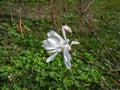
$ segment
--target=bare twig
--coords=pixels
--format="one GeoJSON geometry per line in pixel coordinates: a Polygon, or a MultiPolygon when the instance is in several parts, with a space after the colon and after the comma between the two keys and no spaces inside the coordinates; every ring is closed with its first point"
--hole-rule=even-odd
{"type": "Polygon", "coordinates": [[[23,22],[22,20],[21,23],[27,31],[31,31],[30,30],[23,22]]]}
{"type": "Polygon", "coordinates": [[[107,48],[102,41],[98,36],[96,32],[94,31],[93,27],[89,24],[87,20],[89,19],[86,20],[85,18],[85,21],[89,29],[92,31],[96,38],[98,40],[105,50],[111,57],[116,63],[116,64],[120,65],[120,63],[115,59],[111,53],[107,48]]]}
{"type": "Polygon", "coordinates": [[[21,7],[19,10],[20,19],[19,24],[20,31],[23,39],[24,39],[23,28],[22,30],[22,25],[21,12],[21,7]]]}
{"type": "MultiPolygon", "coordinates": [[[[86,13],[82,14],[84,20],[89,30],[92,31],[92,32],[95,36],[96,38],[103,47],[108,55],[113,59],[116,65],[115,66],[116,69],[114,70],[110,68],[109,69],[109,70],[101,68],[101,67],[95,64],[90,62],[85,62],[88,64],[95,66],[103,71],[112,72],[119,72],[119,66],[117,65],[120,65],[120,64],[116,59],[111,53],[103,42],[100,38],[95,31],[93,26],[90,24],[93,23],[92,18],[93,17],[88,18],[90,17],[87,17],[88,13],[88,11],[90,7],[94,2],[95,0],[92,1],[92,2],[88,4],[87,8],[85,10],[86,13]]],[[[82,1],[83,0],[81,0],[81,1],[82,1]]]]}
{"type": "Polygon", "coordinates": [[[120,67],[119,69],[111,70],[112,73],[119,72],[120,72],[120,67]]]}
{"type": "Polygon", "coordinates": [[[92,0],[94,1],[90,2],[84,10],[84,12],[87,12],[90,7],[95,1],[96,0],[92,0]]]}
{"type": "Polygon", "coordinates": [[[20,14],[19,18],[20,16],[19,25],[16,25],[17,32],[18,30],[20,32],[23,39],[24,39],[24,36],[22,26],[26,29],[24,30],[30,31],[30,30],[23,22],[21,16],[21,9],[19,9],[19,16],[20,14]]]}
{"type": "Polygon", "coordinates": [[[104,69],[100,66],[97,65],[97,64],[89,62],[90,61],[85,60],[80,56],[72,56],[79,59],[80,60],[81,60],[86,64],[94,66],[101,70],[107,72],[111,72],[109,70],[105,69],[104,69]]]}
{"type": "Polygon", "coordinates": [[[103,57],[101,53],[97,51],[96,54],[97,52],[98,56],[99,54],[102,59],[99,60],[102,60],[103,63],[104,61],[104,65],[107,67],[108,67],[111,72],[114,70],[110,68],[112,67],[109,66],[113,66],[114,68],[118,68],[116,66],[107,59],[107,60],[103,57]],[[106,65],[105,63],[107,63],[108,64],[110,65],[106,65]]]}
{"type": "Polygon", "coordinates": [[[108,84],[103,76],[102,75],[101,80],[102,80],[104,85],[110,89],[105,88],[108,90],[116,90],[114,89],[108,84]]]}
{"type": "Polygon", "coordinates": [[[105,69],[98,65],[94,63],[88,61],[84,59],[82,58],[84,57],[78,56],[74,56],[74,55],[72,56],[80,60],[81,60],[86,64],[94,66],[101,70],[105,72],[115,73],[120,72],[120,69],[111,69],[113,70],[109,69],[105,69]]]}

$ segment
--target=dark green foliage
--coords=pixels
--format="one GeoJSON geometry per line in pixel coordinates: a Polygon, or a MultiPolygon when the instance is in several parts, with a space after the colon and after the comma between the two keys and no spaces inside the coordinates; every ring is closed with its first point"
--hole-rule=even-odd
{"type": "MultiPolygon", "coordinates": [[[[72,57],[71,61],[72,67],[70,70],[66,69],[63,58],[62,53],[58,54],[56,58],[51,62],[50,63],[46,63],[46,59],[50,56],[42,47],[42,41],[46,39],[48,35],[46,35],[48,31],[54,28],[51,21],[50,20],[45,18],[46,17],[42,17],[39,19],[22,19],[26,26],[27,26],[32,30],[27,32],[24,28],[23,30],[24,36],[25,38],[23,40],[21,35],[16,29],[16,23],[10,23],[2,22],[0,25],[0,89],[3,90],[55,90],[104,90],[114,88],[118,90],[120,89],[119,85],[120,79],[119,81],[120,76],[118,71],[114,73],[109,71],[105,71],[115,67],[116,63],[114,63],[112,57],[107,53],[106,52],[104,48],[96,38],[94,34],[93,33],[89,33],[86,35],[82,33],[81,32],[81,28],[79,29],[75,23],[76,23],[79,16],[75,15],[71,12],[69,12],[69,15],[65,14],[61,15],[60,19],[62,23],[66,23],[71,27],[73,31],[73,35],[72,37],[68,35],[69,36],[71,41],[75,39],[79,40],[80,41],[80,45],[72,46],[73,51],[72,52],[72,57]],[[83,58],[78,58],[81,57],[83,58]]],[[[120,31],[116,28],[113,30],[114,27],[109,27],[109,25],[106,25],[105,22],[100,19],[101,14],[102,10],[106,9],[108,10],[107,12],[103,11],[104,15],[110,23],[116,27],[120,25],[118,18],[119,12],[118,14],[115,13],[119,10],[117,7],[114,12],[115,14],[111,14],[114,9],[112,8],[111,7],[109,11],[107,8],[111,6],[114,6],[111,1],[107,6],[103,7],[97,6],[97,5],[105,3],[107,3],[108,0],[103,1],[99,0],[95,2],[95,7],[94,4],[91,10],[94,14],[94,18],[98,20],[96,23],[97,23],[99,27],[99,31],[97,31],[98,36],[102,39],[104,45],[108,46],[111,51],[112,56],[116,58],[119,63],[120,54],[119,50],[120,42],[120,31]],[[99,9],[96,9],[96,7],[99,7],[99,9]],[[101,10],[101,12],[98,11],[101,10]],[[116,17],[113,16],[116,15],[116,17]]],[[[32,4],[33,6],[35,0],[30,1],[28,0],[23,0],[23,2],[29,2],[29,6],[33,7],[32,4]]],[[[48,4],[48,0],[44,1],[45,0],[40,0],[41,4],[48,4]]],[[[74,1],[71,0],[72,4],[70,5],[74,5],[74,1]]],[[[11,2],[15,3],[15,0],[11,1],[11,2]]],[[[114,3],[116,3],[114,0],[114,3]]]]}
{"type": "MultiPolygon", "coordinates": [[[[62,53],[59,54],[52,62],[48,63],[45,62],[47,58],[49,56],[46,52],[42,47],[42,42],[45,38],[46,36],[46,32],[37,31],[36,32],[29,31],[31,32],[25,32],[25,39],[22,39],[20,34],[18,33],[14,27],[14,25],[9,25],[5,23],[6,24],[1,25],[1,27],[3,26],[8,28],[9,32],[8,30],[5,34],[1,34],[1,45],[0,49],[1,49],[0,55],[1,59],[0,62],[1,66],[0,71],[0,81],[1,89],[8,89],[6,88],[13,89],[38,89],[38,88],[45,89],[60,89],[58,88],[65,89],[72,89],[76,88],[77,89],[82,88],[82,89],[86,88],[86,89],[98,87],[101,88],[100,83],[101,71],[96,68],[89,65],[83,64],[85,63],[78,59],[73,57],[71,61],[72,65],[72,69],[71,70],[67,70],[65,66],[64,61],[62,57],[62,53]],[[37,33],[39,33],[42,35],[37,35],[36,33],[37,33]],[[34,33],[34,35],[32,35],[33,33],[34,33]],[[8,39],[3,39],[6,38],[8,39]]],[[[94,62],[95,60],[94,56],[92,54],[88,52],[80,52],[75,50],[73,53],[73,55],[77,56],[81,53],[85,53],[84,55],[88,61],[94,62]]],[[[2,33],[4,29],[2,27],[1,29],[1,33],[2,33]]]]}

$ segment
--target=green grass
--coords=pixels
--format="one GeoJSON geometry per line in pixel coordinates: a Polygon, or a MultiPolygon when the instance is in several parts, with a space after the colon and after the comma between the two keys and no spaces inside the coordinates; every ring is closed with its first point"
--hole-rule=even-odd
{"type": "MultiPolygon", "coordinates": [[[[11,23],[5,22],[5,21],[0,24],[0,89],[3,90],[40,90],[38,89],[45,90],[50,90],[54,89],[61,90],[69,90],[67,89],[74,90],[72,89],[79,90],[96,90],[94,89],[104,90],[112,88],[118,90],[120,89],[119,84],[119,77],[120,79],[119,73],[116,72],[114,73],[102,71],[101,69],[93,65],[84,62],[87,62],[95,64],[103,69],[115,68],[115,63],[112,58],[105,50],[98,40],[96,38],[94,34],[91,33],[85,34],[77,31],[81,31],[81,28],[78,28],[75,24],[77,19],[79,18],[74,15],[71,11],[69,15],[63,14],[60,19],[62,23],[66,23],[72,28],[73,32],[73,36],[68,36],[71,40],[78,39],[76,40],[80,41],[80,45],[76,45],[72,47],[73,51],[72,54],[73,56],[71,60],[72,67],[70,70],[66,69],[62,55],[62,51],[52,62],[46,64],[46,60],[50,55],[43,49],[42,45],[42,41],[46,39],[47,39],[47,35],[46,35],[48,31],[54,28],[52,22],[44,17],[42,17],[39,19],[23,19],[25,25],[29,27],[32,31],[27,31],[23,28],[24,32],[25,39],[22,39],[21,35],[16,29],[16,23],[11,23]],[[76,58],[79,57],[79,56],[83,58],[83,59],[76,58]],[[104,86],[106,82],[108,86],[104,86]],[[104,81],[103,79],[104,76],[104,81]]],[[[119,42],[120,36],[119,32],[120,21],[119,17],[120,13],[119,11],[120,9],[119,5],[120,1],[118,0],[96,0],[96,1],[91,8],[91,11],[93,14],[94,19],[98,19],[97,20],[96,24],[98,25],[99,29],[96,33],[100,38],[104,44],[104,45],[108,47],[113,57],[115,57],[120,63],[120,51],[119,53],[120,40],[119,42]],[[106,25],[106,23],[102,20],[101,20],[100,16],[104,16],[105,20],[109,21],[109,23],[113,25],[112,26],[106,25]]],[[[35,3],[29,2],[29,6],[33,9],[35,3]]],[[[48,2],[42,2],[43,5],[47,3],[48,5],[48,2]]],[[[55,31],[60,33],[59,29],[55,31]]],[[[74,5],[74,3],[71,4],[74,5]]]]}

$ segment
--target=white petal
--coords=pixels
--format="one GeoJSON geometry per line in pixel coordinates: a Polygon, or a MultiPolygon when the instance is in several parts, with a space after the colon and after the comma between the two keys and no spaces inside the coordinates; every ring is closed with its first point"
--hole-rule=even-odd
{"type": "Polygon", "coordinates": [[[48,38],[48,42],[51,46],[55,46],[56,47],[58,43],[58,41],[52,38],[48,38]]]}
{"type": "Polygon", "coordinates": [[[64,57],[64,61],[67,68],[70,69],[71,67],[71,63],[70,62],[71,56],[67,50],[65,48],[63,51],[64,57]]]}
{"type": "Polygon", "coordinates": [[[65,25],[63,26],[62,27],[62,31],[64,39],[67,39],[66,36],[65,30],[66,31],[70,33],[72,33],[71,28],[69,26],[65,25]]]}
{"type": "Polygon", "coordinates": [[[62,47],[63,46],[62,43],[61,43],[55,39],[53,38],[48,38],[48,45],[49,45],[53,47],[62,47]]]}
{"type": "Polygon", "coordinates": [[[63,25],[65,26],[62,26],[62,28],[70,33],[72,33],[72,32],[71,28],[67,25],[63,25]]]}
{"type": "Polygon", "coordinates": [[[51,45],[49,41],[47,40],[49,39],[43,41],[43,46],[46,47],[52,47],[53,49],[53,45],[51,45]]]}
{"type": "Polygon", "coordinates": [[[59,51],[61,51],[64,46],[62,46],[64,45],[55,39],[53,38],[48,38],[48,39],[43,41],[43,43],[42,47],[49,53],[53,53],[59,51]]]}
{"type": "Polygon", "coordinates": [[[56,47],[51,45],[48,40],[44,40],[43,43],[42,47],[46,50],[52,50],[56,48],[56,47]]]}
{"type": "Polygon", "coordinates": [[[53,38],[57,40],[62,43],[63,42],[63,38],[58,34],[54,31],[52,29],[51,31],[47,33],[47,35],[49,38],[53,38]]]}
{"type": "Polygon", "coordinates": [[[46,62],[49,62],[53,60],[59,52],[56,52],[48,58],[46,62]]]}
{"type": "Polygon", "coordinates": [[[73,44],[80,44],[80,42],[76,41],[72,41],[71,43],[71,47],[73,44]]]}
{"type": "Polygon", "coordinates": [[[54,50],[55,48],[56,47],[52,47],[48,45],[43,44],[42,47],[46,50],[54,50]]]}
{"type": "Polygon", "coordinates": [[[62,50],[62,47],[53,47],[49,45],[43,44],[42,47],[49,53],[54,53],[62,50]]]}
{"type": "Polygon", "coordinates": [[[48,53],[52,53],[59,52],[63,49],[61,48],[54,48],[56,49],[48,50],[47,51],[48,53]]]}

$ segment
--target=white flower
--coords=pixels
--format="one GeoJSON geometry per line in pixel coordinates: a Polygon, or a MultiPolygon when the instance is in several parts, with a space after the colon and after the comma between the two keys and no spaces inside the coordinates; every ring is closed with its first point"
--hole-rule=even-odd
{"type": "Polygon", "coordinates": [[[69,43],[69,39],[66,38],[66,36],[65,31],[69,31],[67,32],[72,33],[71,29],[67,25],[63,25],[65,26],[62,26],[62,31],[64,39],[58,34],[54,31],[52,29],[51,31],[47,33],[48,39],[43,41],[43,45],[42,45],[45,50],[49,53],[52,53],[52,55],[48,58],[46,62],[49,62],[53,60],[59,52],[63,51],[64,61],[67,68],[70,69],[71,67],[71,63],[70,62],[71,56],[69,52],[71,49],[72,44],[78,44],[80,43],[76,41],[72,41],[70,45],[67,43],[69,43]]]}

